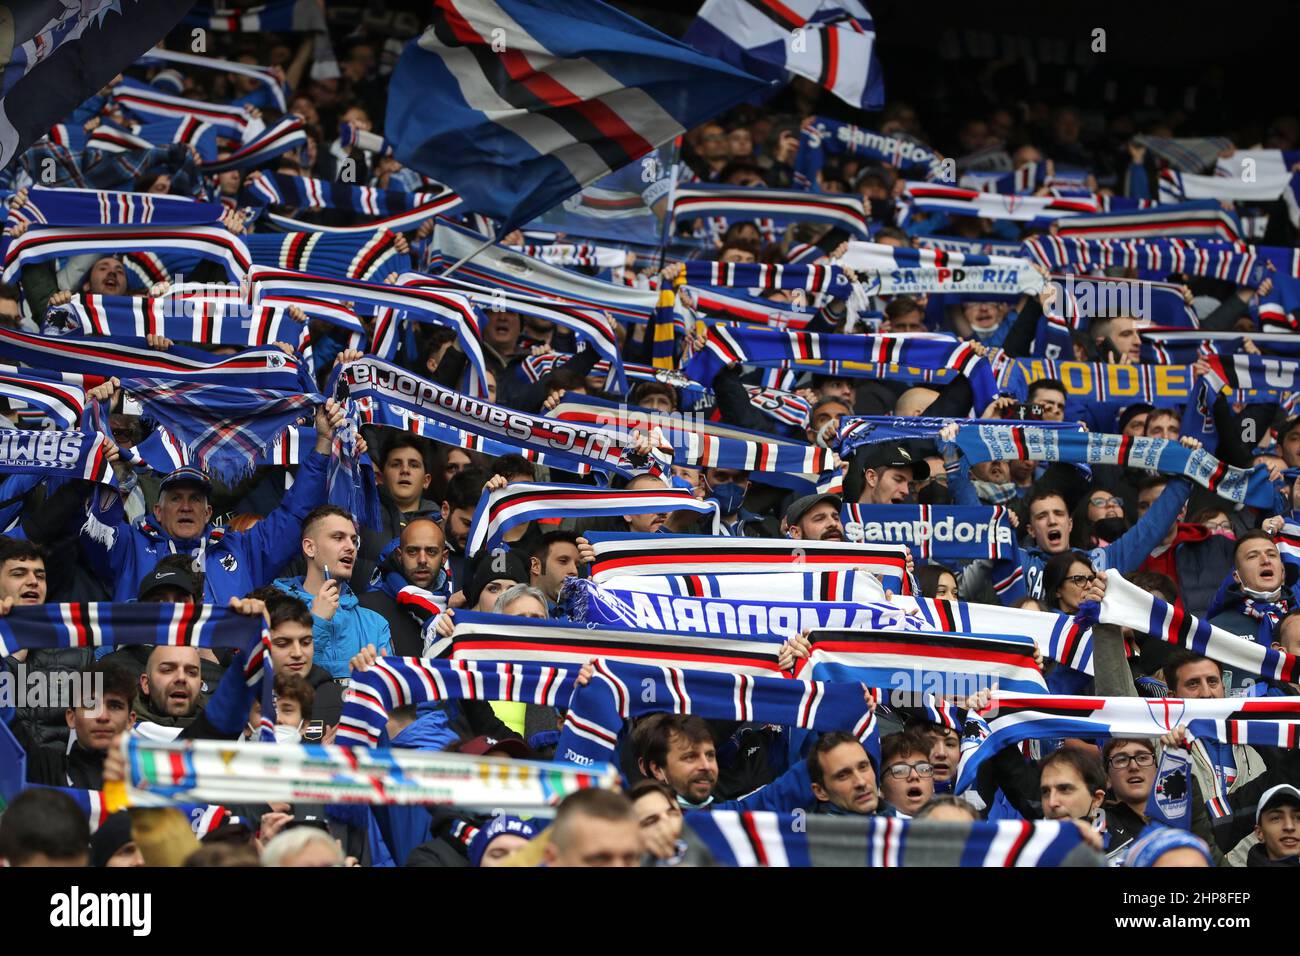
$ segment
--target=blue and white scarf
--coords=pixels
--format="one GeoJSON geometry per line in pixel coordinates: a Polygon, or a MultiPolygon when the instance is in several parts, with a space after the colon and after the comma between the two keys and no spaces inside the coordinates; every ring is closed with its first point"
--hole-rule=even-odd
{"type": "Polygon", "coordinates": [[[315,226],[286,217],[278,217],[296,230],[315,231],[372,231],[378,228],[404,231],[433,216],[447,214],[461,203],[455,194],[409,193],[327,181],[305,176],[267,172],[253,174],[245,183],[240,195],[241,202],[256,206],[271,205],[345,210],[374,219],[361,226],[315,226]]]}
{"type": "Polygon", "coordinates": [[[289,316],[287,308],[250,307],[237,294],[233,296],[166,296],[155,298],[138,296],[76,295],[65,305],[50,307],[42,322],[42,332],[51,335],[79,335],[142,339],[151,335],[161,335],[173,341],[251,347],[284,341],[296,348],[304,343],[305,326],[289,316]]]}
{"type": "Polygon", "coordinates": [[[904,173],[921,172],[928,181],[942,178],[942,157],[931,149],[908,138],[884,134],[824,117],[817,117],[801,129],[799,146],[794,165],[795,183],[805,189],[815,188],[818,174],[824,166],[826,156],[857,156],[894,166],[904,173]]]}
{"type": "Polygon", "coordinates": [[[864,292],[870,295],[920,295],[930,293],[996,293],[1001,294],[1036,293],[1043,288],[1043,279],[1026,258],[950,251],[939,248],[906,248],[877,243],[850,242],[847,251],[840,261],[857,272],[864,292]]]}
{"type": "Polygon", "coordinates": [[[759,593],[769,602],[820,602],[874,604],[884,602],[886,587],[898,594],[901,589],[901,577],[882,577],[867,571],[840,571],[713,573],[656,574],[631,573],[606,579],[601,586],[607,590],[746,601],[759,593]]]}
{"type": "Polygon", "coordinates": [[[23,204],[9,206],[5,225],[23,222],[33,225],[67,227],[137,225],[172,226],[189,226],[208,225],[218,222],[224,212],[223,205],[174,196],[88,189],[49,189],[33,185],[23,204]]]}
{"type": "Polygon", "coordinates": [[[990,507],[871,504],[844,503],[842,513],[846,539],[871,543],[902,544],[908,546],[916,558],[941,562],[983,559],[992,560],[1020,561],[1020,553],[1015,530],[1009,519],[1009,509],[1003,506],[990,507]]]}
{"type": "Polygon", "coordinates": [[[710,183],[699,183],[678,187],[673,194],[672,225],[698,218],[707,218],[732,222],[770,219],[775,229],[807,221],[838,227],[861,239],[867,239],[869,232],[862,199],[856,195],[813,193],[801,190],[784,190],[756,187],[744,187],[710,183]]]}

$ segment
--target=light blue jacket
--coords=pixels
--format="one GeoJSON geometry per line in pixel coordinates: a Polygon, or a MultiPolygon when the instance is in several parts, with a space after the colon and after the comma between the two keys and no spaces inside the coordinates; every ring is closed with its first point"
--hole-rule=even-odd
{"type": "MultiPolygon", "coordinates": [[[[340,596],[339,605],[330,621],[313,614],[314,661],[337,679],[350,675],[349,660],[369,643],[385,653],[392,653],[389,624],[381,615],[359,606],[357,597],[345,583],[340,582],[340,596]]],[[[274,586],[302,600],[310,607],[315,598],[303,588],[303,577],[275,579],[274,586]]]]}

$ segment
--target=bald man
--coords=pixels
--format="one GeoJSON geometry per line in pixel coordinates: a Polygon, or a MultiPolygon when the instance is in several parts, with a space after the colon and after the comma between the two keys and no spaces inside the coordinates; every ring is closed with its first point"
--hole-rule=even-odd
{"type": "Polygon", "coordinates": [[[939,392],[930,388],[920,387],[915,387],[907,390],[899,398],[896,403],[894,412],[897,417],[916,417],[922,415],[939,396],[939,392]]]}
{"type": "Polygon", "coordinates": [[[404,656],[420,656],[423,650],[422,625],[434,611],[431,603],[445,604],[451,586],[446,571],[446,548],[444,531],[438,523],[426,517],[412,519],[403,529],[400,537],[389,545],[381,554],[368,591],[357,596],[360,606],[379,613],[388,623],[395,653],[404,656]],[[398,595],[406,589],[406,597],[415,599],[398,602],[398,595]]]}

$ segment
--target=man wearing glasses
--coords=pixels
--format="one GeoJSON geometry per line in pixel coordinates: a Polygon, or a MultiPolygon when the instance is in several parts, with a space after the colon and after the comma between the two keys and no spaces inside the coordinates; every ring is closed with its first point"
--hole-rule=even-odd
{"type": "Polygon", "coordinates": [[[389,625],[379,614],[359,606],[357,597],[348,586],[357,560],[359,540],[354,520],[347,511],[332,505],[322,505],[312,510],[302,522],[301,547],[308,568],[304,577],[276,579],[275,586],[307,603],[311,607],[316,662],[337,680],[347,678],[350,672],[349,659],[368,645],[373,645],[385,654],[392,653],[389,625]]]}
{"type": "Polygon", "coordinates": [[[885,736],[881,742],[881,756],[880,793],[885,805],[880,810],[887,815],[909,819],[934,796],[934,767],[930,760],[930,743],[921,735],[911,730],[885,736]]]}

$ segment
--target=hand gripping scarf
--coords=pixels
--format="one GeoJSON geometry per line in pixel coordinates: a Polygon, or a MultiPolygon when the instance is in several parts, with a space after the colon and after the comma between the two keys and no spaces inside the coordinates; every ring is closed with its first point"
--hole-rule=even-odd
{"type": "Polygon", "coordinates": [[[1024,693],[1047,693],[1042,674],[1034,659],[1035,642],[1029,637],[925,631],[871,631],[816,629],[809,636],[811,655],[796,662],[795,677],[837,681],[860,681],[870,686],[908,692],[933,691],[948,699],[958,699],[994,685],[1024,693]]]}
{"type": "Polygon", "coordinates": [[[477,554],[485,548],[491,550],[500,546],[507,531],[511,528],[534,519],[575,517],[616,517],[627,514],[649,514],[685,510],[712,517],[713,534],[721,534],[717,502],[709,500],[703,501],[688,492],[675,489],[614,490],[578,485],[517,482],[483,494],[475,511],[465,548],[465,554],[477,554]]]}
{"type": "Polygon", "coordinates": [[[856,683],[838,684],[757,677],[742,673],[707,672],[669,666],[650,666],[598,660],[591,681],[573,692],[556,752],[557,759],[585,765],[612,760],[623,721],[653,713],[691,714],[709,719],[773,724],[817,731],[843,731],[853,733],[879,759],[876,719],[865,702],[863,687],[856,683]]]}
{"type": "Polygon", "coordinates": [[[766,811],[746,812],[717,810],[688,812],[685,817],[686,829],[702,843],[712,865],[733,867],[1102,867],[1101,856],[1088,847],[1074,821],[1020,820],[945,822],[872,815],[801,815],[766,811]]]}
{"type": "Polygon", "coordinates": [[[907,548],[901,545],[857,543],[806,539],[720,538],[704,535],[653,534],[647,535],[611,532],[593,532],[585,535],[597,554],[590,567],[590,577],[599,584],[619,576],[691,574],[704,567],[712,574],[742,574],[746,572],[864,571],[879,575],[884,587],[898,593],[911,593],[906,567],[907,548]]]}
{"type": "Polygon", "coordinates": [[[167,806],[178,802],[263,804],[269,802],[385,805],[438,805],[514,813],[534,811],[557,804],[572,792],[593,787],[612,788],[617,784],[618,772],[613,766],[592,767],[584,772],[550,763],[398,748],[387,750],[306,744],[277,744],[273,746],[226,740],[151,741],[129,736],[121,746],[129,769],[125,787],[116,788],[125,806],[167,806]]]}
{"type": "Polygon", "coordinates": [[[929,148],[908,138],[884,134],[824,117],[816,117],[801,129],[799,145],[795,160],[794,177],[796,184],[803,189],[815,188],[818,174],[824,166],[826,155],[860,156],[897,167],[902,172],[921,172],[925,179],[933,181],[942,177],[943,158],[929,148]]]}
{"type": "Polygon", "coordinates": [[[1223,630],[1184,611],[1180,604],[1170,605],[1158,597],[1137,587],[1112,570],[1107,575],[1106,592],[1100,605],[1087,601],[1075,619],[1082,626],[1095,619],[1101,623],[1131,627],[1167,642],[1213,659],[1233,671],[1282,682],[1300,681],[1300,659],[1286,653],[1223,630]]]}
{"type": "Polygon", "coordinates": [[[1157,738],[1180,725],[1191,727],[1193,720],[1202,737],[1228,742],[1224,737],[1231,733],[1270,734],[1274,740],[1290,735],[1290,728],[1300,721],[1300,697],[1205,699],[1150,699],[1138,697],[1082,697],[1021,695],[998,691],[979,715],[986,720],[991,732],[979,746],[963,753],[954,792],[962,792],[974,783],[980,765],[1004,747],[1029,739],[1129,737],[1157,738]],[[1262,724],[1254,731],[1232,727],[1237,723],[1262,724]]]}
{"type": "Polygon", "coordinates": [[[620,628],[598,629],[562,621],[530,619],[460,610],[454,617],[455,628],[451,639],[437,635],[431,620],[426,626],[428,657],[447,657],[451,660],[524,664],[581,665],[596,657],[639,663],[668,663],[684,667],[778,677],[785,677],[778,665],[780,643],[749,639],[735,639],[668,632],[636,632],[620,628]]]}
{"type": "Polygon", "coordinates": [[[569,425],[547,418],[528,415],[475,399],[413,375],[392,364],[374,359],[364,359],[344,365],[336,372],[331,389],[339,400],[350,399],[369,404],[376,422],[397,421],[403,412],[509,444],[578,460],[602,471],[612,471],[630,478],[642,471],[661,475],[669,470],[669,460],[654,450],[646,457],[636,455],[609,431],[569,425]]]}

